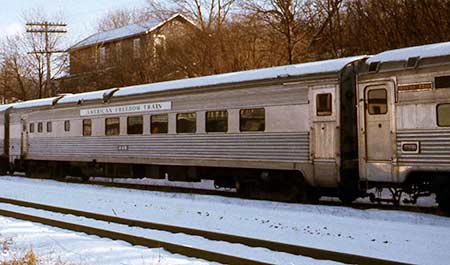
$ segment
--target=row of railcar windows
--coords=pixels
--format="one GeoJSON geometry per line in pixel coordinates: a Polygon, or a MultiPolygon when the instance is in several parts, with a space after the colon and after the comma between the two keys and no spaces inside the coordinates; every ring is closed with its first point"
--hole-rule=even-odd
{"type": "MultiPolygon", "coordinates": [[[[265,108],[257,108],[255,109],[240,109],[240,131],[265,131],[265,108]]],[[[228,132],[228,110],[217,110],[215,111],[207,111],[205,115],[205,128],[206,132],[228,132]]],[[[197,112],[181,113],[176,115],[176,133],[196,133],[197,121],[197,112]]],[[[150,122],[151,134],[168,134],[169,121],[168,114],[159,114],[150,116],[150,122]]],[[[143,134],[143,116],[131,116],[127,117],[127,134],[132,135],[143,134]]],[[[105,118],[105,135],[108,136],[120,135],[120,117],[105,118]]],[[[82,119],[82,132],[83,136],[92,136],[92,119],[82,119]]],[[[70,132],[70,120],[64,121],[64,132],[70,132]]],[[[43,122],[37,122],[37,129],[38,133],[43,133],[43,122]]],[[[35,128],[35,123],[29,123],[29,132],[34,134],[35,128]]],[[[52,132],[52,123],[47,121],[47,132],[52,132]]],[[[24,126],[24,131],[27,129],[24,126]]]]}

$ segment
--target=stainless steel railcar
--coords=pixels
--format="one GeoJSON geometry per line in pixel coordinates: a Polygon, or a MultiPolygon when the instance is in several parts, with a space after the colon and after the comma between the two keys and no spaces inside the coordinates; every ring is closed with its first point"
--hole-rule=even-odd
{"type": "Polygon", "coordinates": [[[236,187],[241,192],[248,195],[275,194],[288,195],[289,199],[305,201],[325,193],[337,195],[344,201],[351,201],[373,187],[381,188],[386,187],[411,194],[413,201],[419,196],[435,191],[442,206],[448,207],[450,186],[450,81],[450,42],[392,51],[370,57],[362,56],[219,75],[107,90],[18,103],[0,112],[5,119],[5,154],[12,167],[30,174],[49,173],[55,178],[63,175],[162,178],[168,175],[171,180],[197,181],[203,178],[213,179],[219,187],[236,187]]]}

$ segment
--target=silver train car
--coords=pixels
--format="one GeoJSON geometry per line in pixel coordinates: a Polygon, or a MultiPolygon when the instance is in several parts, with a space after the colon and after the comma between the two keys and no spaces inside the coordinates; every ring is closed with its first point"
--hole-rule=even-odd
{"type": "Polygon", "coordinates": [[[91,176],[168,178],[179,181],[198,181],[202,179],[213,179],[217,187],[236,188],[241,194],[251,197],[282,197],[294,201],[312,201],[325,194],[337,196],[347,203],[367,194],[370,188],[391,188],[396,202],[403,191],[409,194],[413,203],[418,197],[435,192],[442,207],[449,207],[450,197],[450,42],[390,51],[373,56],[361,56],[203,77],[48,98],[17,103],[0,109],[3,147],[2,163],[10,170],[23,171],[30,175],[47,175],[57,178],[69,175],[87,178],[91,176]]]}

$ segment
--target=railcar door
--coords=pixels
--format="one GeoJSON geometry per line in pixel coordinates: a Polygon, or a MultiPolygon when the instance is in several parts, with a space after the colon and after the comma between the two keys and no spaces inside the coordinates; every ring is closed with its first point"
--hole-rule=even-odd
{"type": "Polygon", "coordinates": [[[311,115],[312,119],[311,136],[311,148],[314,167],[314,178],[315,184],[324,187],[336,187],[338,180],[338,172],[336,158],[336,153],[337,137],[336,130],[337,126],[336,122],[337,112],[336,103],[338,102],[336,99],[336,87],[331,85],[329,86],[322,86],[312,87],[310,100],[311,104],[311,115]]]}
{"type": "Polygon", "coordinates": [[[364,91],[365,101],[365,129],[367,172],[366,172],[368,179],[375,181],[388,181],[391,179],[392,157],[393,153],[392,148],[392,135],[391,120],[393,109],[390,103],[392,98],[392,90],[389,84],[379,85],[367,86],[364,91]]]}

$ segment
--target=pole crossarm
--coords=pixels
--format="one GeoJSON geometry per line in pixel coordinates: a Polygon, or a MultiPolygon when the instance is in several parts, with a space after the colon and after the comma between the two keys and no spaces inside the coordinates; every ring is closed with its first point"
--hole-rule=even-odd
{"type": "MultiPolygon", "coordinates": [[[[51,50],[50,43],[50,37],[49,39],[50,34],[62,34],[68,32],[64,28],[68,25],[64,23],[57,23],[45,21],[43,22],[27,22],[26,25],[28,27],[25,32],[29,33],[34,34],[34,33],[45,34],[45,50],[33,50],[27,54],[42,54],[46,56],[46,69],[47,67],[46,76],[46,84],[45,88],[49,97],[55,95],[55,89],[53,85],[52,87],[51,80],[51,55],[55,53],[63,53],[66,51],[60,50],[51,50]]],[[[41,97],[41,90],[40,95],[41,97]]]]}

